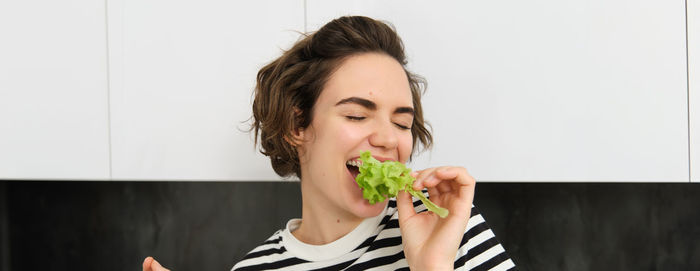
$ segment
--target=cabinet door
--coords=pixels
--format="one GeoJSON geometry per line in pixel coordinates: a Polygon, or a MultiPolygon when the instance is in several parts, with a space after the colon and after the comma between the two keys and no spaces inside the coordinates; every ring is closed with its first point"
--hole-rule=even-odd
{"type": "Polygon", "coordinates": [[[251,116],[252,93],[258,70],[279,55],[298,38],[304,27],[304,3],[300,1],[147,1],[118,0],[110,2],[110,46],[113,164],[113,179],[119,180],[278,180],[267,159],[255,150],[251,134],[243,131],[248,128],[246,120],[251,116]]]}
{"type": "Polygon", "coordinates": [[[403,38],[409,58],[409,69],[427,77],[429,88],[424,98],[425,114],[434,127],[435,145],[432,152],[424,153],[414,160],[414,168],[441,165],[462,165],[478,180],[484,181],[689,182],[688,114],[684,1],[564,1],[552,0],[530,1],[343,1],[309,0],[307,4],[307,26],[311,31],[340,15],[364,15],[391,22],[403,38]]]}
{"type": "Polygon", "coordinates": [[[109,179],[109,156],[108,93],[105,12],[105,1],[72,0],[66,1],[0,1],[0,93],[0,179],[39,179],[102,180],[109,179]]]}

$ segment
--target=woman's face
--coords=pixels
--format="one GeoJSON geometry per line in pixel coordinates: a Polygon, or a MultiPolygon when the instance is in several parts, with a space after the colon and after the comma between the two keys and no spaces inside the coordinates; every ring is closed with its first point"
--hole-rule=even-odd
{"type": "Polygon", "coordinates": [[[380,161],[391,160],[406,163],[412,151],[413,140],[411,132],[413,117],[412,95],[406,74],[402,66],[390,56],[377,53],[365,53],[352,56],[344,60],[336,71],[331,75],[314,106],[312,124],[298,134],[303,140],[299,148],[303,191],[305,204],[313,204],[313,208],[327,208],[327,212],[336,213],[342,216],[347,216],[364,218],[378,215],[386,204],[377,204],[371,205],[363,199],[362,192],[354,179],[357,174],[357,168],[347,165],[348,161],[357,160],[361,151],[371,151],[372,155],[380,161]]]}

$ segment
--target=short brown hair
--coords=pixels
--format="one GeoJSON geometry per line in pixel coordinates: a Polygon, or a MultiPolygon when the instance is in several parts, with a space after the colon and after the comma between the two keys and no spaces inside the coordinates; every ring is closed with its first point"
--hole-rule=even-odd
{"type": "Polygon", "coordinates": [[[407,61],[404,52],[403,44],[393,27],[385,23],[364,16],[346,16],[331,21],[314,33],[306,35],[278,58],[258,71],[253,104],[253,122],[250,129],[255,132],[255,145],[261,144],[260,153],[270,157],[272,166],[277,174],[284,177],[294,174],[301,179],[299,159],[296,147],[286,139],[294,138],[291,132],[301,128],[306,128],[311,124],[313,107],[331,74],[337,69],[345,58],[360,53],[378,52],[389,55],[402,64],[408,78],[413,100],[414,116],[411,132],[414,139],[413,148],[418,148],[418,140],[426,149],[432,146],[432,136],[424,119],[420,100],[426,86],[426,81],[421,77],[406,70],[407,61]]]}

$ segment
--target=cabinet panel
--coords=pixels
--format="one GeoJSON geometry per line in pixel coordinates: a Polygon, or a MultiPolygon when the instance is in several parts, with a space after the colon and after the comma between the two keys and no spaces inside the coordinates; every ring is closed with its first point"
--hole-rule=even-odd
{"type": "Polygon", "coordinates": [[[0,1],[0,98],[0,179],[51,179],[92,180],[109,179],[108,91],[106,46],[105,1],[72,0],[68,1],[0,1]]]}
{"type": "Polygon", "coordinates": [[[288,47],[298,38],[304,27],[304,6],[302,1],[248,1],[244,2],[218,1],[138,1],[120,0],[110,2],[110,64],[112,75],[112,107],[113,179],[121,180],[278,180],[267,159],[254,149],[252,136],[242,131],[247,129],[246,119],[251,115],[252,94],[257,71],[288,47]]]}
{"type": "Polygon", "coordinates": [[[690,138],[690,166],[691,182],[700,183],[700,84],[700,6],[699,1],[687,1],[687,24],[688,54],[689,96],[690,138]]]}
{"type": "Polygon", "coordinates": [[[462,165],[480,181],[685,182],[689,182],[688,143],[688,112],[685,38],[684,1],[513,1],[459,1],[437,2],[411,1],[330,1],[308,0],[307,4],[308,30],[314,30],[340,15],[364,15],[388,21],[395,25],[405,44],[411,69],[427,78],[429,87],[424,99],[425,115],[434,127],[435,145],[433,150],[418,157],[412,165],[416,168],[441,165],[462,165]]]}

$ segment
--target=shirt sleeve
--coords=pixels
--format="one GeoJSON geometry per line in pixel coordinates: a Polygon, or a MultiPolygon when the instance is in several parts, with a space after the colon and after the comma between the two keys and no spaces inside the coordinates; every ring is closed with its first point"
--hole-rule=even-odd
{"type": "Polygon", "coordinates": [[[456,270],[492,271],[515,270],[515,265],[508,255],[503,247],[498,241],[496,237],[474,205],[472,205],[471,215],[461,241],[460,246],[455,259],[454,268],[456,270]]]}

